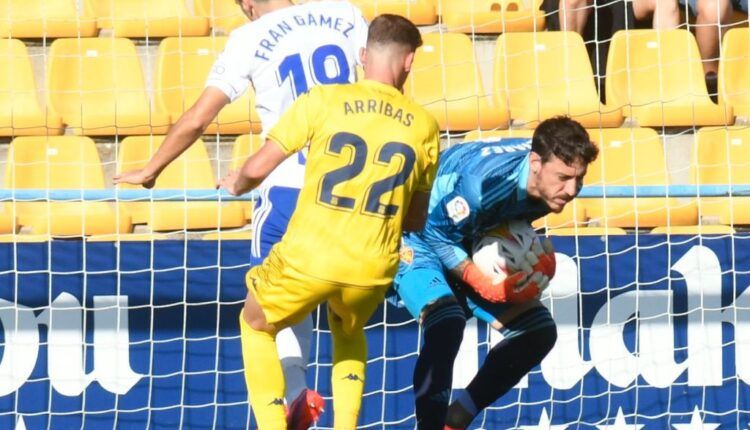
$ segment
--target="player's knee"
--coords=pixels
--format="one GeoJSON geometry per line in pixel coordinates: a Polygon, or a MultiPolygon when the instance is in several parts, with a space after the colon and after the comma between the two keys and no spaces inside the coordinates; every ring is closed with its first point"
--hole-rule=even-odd
{"type": "Polygon", "coordinates": [[[556,324],[549,311],[546,307],[540,306],[528,311],[512,322],[507,331],[504,331],[506,338],[522,337],[525,343],[528,347],[529,354],[535,356],[534,359],[538,364],[549,353],[556,343],[557,337],[557,331],[556,324]]]}
{"type": "Polygon", "coordinates": [[[433,336],[439,337],[442,343],[455,345],[456,350],[460,346],[466,322],[466,317],[463,309],[457,302],[454,297],[450,297],[436,301],[426,306],[423,311],[421,321],[426,341],[433,336]]]}

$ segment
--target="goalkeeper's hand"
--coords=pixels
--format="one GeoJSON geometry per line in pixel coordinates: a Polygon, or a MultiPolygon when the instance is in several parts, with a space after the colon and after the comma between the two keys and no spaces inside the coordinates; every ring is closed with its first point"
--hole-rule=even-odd
{"type": "Polygon", "coordinates": [[[551,279],[554,277],[556,269],[556,261],[554,248],[549,238],[545,238],[540,245],[536,240],[532,245],[531,251],[527,252],[526,257],[527,262],[530,264],[534,272],[539,272],[551,279]]]}
{"type": "Polygon", "coordinates": [[[537,298],[540,293],[538,282],[543,281],[541,274],[537,275],[536,273],[530,275],[523,271],[518,271],[510,274],[505,278],[501,280],[495,280],[481,272],[477,266],[470,261],[463,270],[461,278],[467,284],[484,299],[492,303],[523,303],[529,300],[537,298]]]}

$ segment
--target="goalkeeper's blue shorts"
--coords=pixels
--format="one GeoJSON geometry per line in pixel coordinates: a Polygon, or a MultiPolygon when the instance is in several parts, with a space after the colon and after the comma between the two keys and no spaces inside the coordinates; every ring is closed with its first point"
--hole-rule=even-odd
{"type": "Polygon", "coordinates": [[[496,316],[500,315],[514,305],[510,304],[491,303],[483,299],[470,288],[459,281],[450,279],[445,271],[441,262],[423,241],[413,234],[406,234],[403,238],[400,254],[401,259],[398,272],[394,279],[393,290],[398,296],[403,304],[414,318],[419,322],[423,310],[429,305],[442,298],[455,297],[464,308],[468,318],[472,315],[490,324],[497,320],[496,316]]]}

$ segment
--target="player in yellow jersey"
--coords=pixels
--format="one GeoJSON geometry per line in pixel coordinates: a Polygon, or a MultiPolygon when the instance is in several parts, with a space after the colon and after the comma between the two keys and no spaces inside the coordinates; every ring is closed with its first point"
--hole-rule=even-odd
{"type": "Polygon", "coordinates": [[[297,322],[323,302],[327,302],[334,350],[332,376],[334,404],[334,429],[351,430],[356,428],[365,378],[366,348],[364,325],[381,301],[397,270],[399,241],[402,229],[417,229],[422,225],[430,188],[435,174],[439,149],[439,131],[436,121],[421,107],[404,96],[400,90],[410,70],[416,48],[421,45],[420,32],[410,21],[396,15],[382,15],[371,22],[366,48],[360,54],[366,78],[356,84],[317,86],[298,99],[269,133],[265,145],[245,162],[242,168],[223,179],[219,185],[236,195],[251,191],[287,156],[309,146],[304,182],[295,211],[286,233],[262,264],[251,269],[246,277],[249,291],[240,321],[244,363],[250,399],[260,430],[286,429],[283,399],[284,381],[275,343],[275,334],[281,329],[297,322]]]}

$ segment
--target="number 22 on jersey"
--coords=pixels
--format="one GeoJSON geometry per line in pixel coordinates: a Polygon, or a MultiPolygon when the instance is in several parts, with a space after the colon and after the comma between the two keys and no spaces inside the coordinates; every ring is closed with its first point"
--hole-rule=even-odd
{"type": "MultiPolygon", "coordinates": [[[[334,135],[328,143],[327,153],[333,155],[342,155],[344,148],[348,146],[352,152],[349,163],[325,174],[319,183],[318,202],[332,208],[342,210],[352,210],[355,206],[356,202],[355,198],[336,195],[332,192],[335,186],[350,180],[362,173],[367,166],[368,152],[368,146],[362,138],[354,134],[341,132],[334,135]]],[[[385,204],[381,202],[382,196],[404,184],[414,168],[416,157],[414,149],[404,143],[394,142],[388,142],[377,148],[374,164],[382,166],[387,166],[398,156],[402,157],[400,168],[396,173],[376,181],[369,185],[364,195],[364,204],[361,211],[365,214],[388,217],[398,214],[399,206],[392,204],[385,204]]]]}

